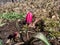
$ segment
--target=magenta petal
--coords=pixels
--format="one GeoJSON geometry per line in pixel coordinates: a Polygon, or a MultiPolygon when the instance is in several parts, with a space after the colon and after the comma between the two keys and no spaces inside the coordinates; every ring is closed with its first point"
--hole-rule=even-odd
{"type": "Polygon", "coordinates": [[[28,12],[26,16],[26,21],[28,24],[32,23],[32,13],[30,12],[28,12]]]}

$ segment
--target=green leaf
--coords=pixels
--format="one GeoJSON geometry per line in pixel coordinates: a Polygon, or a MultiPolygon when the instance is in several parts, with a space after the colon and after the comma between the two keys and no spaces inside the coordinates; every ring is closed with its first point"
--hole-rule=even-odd
{"type": "Polygon", "coordinates": [[[11,13],[6,13],[0,14],[1,17],[0,18],[8,20],[14,20],[19,19],[23,19],[24,17],[23,18],[24,14],[22,13],[19,14],[15,12],[9,12],[11,13]]]}
{"type": "Polygon", "coordinates": [[[0,45],[3,45],[2,42],[1,38],[0,41],[0,45]]]}
{"type": "Polygon", "coordinates": [[[43,41],[46,45],[50,45],[50,44],[45,36],[41,33],[37,33],[34,37],[39,39],[43,41]]]}

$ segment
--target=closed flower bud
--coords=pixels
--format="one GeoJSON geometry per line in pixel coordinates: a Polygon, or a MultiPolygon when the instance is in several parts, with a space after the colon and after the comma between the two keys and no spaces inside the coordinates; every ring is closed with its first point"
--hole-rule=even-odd
{"type": "Polygon", "coordinates": [[[26,22],[27,24],[31,24],[32,22],[32,13],[30,12],[28,12],[26,16],[26,22]]]}

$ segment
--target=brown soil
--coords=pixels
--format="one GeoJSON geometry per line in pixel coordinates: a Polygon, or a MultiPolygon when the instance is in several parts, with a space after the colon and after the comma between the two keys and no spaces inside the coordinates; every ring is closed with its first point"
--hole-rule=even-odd
{"type": "MultiPolygon", "coordinates": [[[[15,22],[8,22],[5,26],[1,27],[0,28],[0,36],[2,39],[4,43],[6,42],[8,36],[14,32],[18,31],[16,27],[16,26],[15,22]]],[[[5,45],[5,44],[4,44],[4,45],[5,45]]]]}
{"type": "MultiPolygon", "coordinates": [[[[7,40],[8,35],[9,36],[10,34],[13,34],[14,32],[16,32],[16,31],[19,32],[19,30],[17,29],[17,27],[16,27],[16,22],[15,21],[12,21],[12,22],[7,22],[7,24],[5,26],[2,27],[0,27],[0,36],[2,39],[3,40],[3,45],[7,45],[5,44],[7,40]]],[[[37,33],[34,31],[35,29],[32,29],[30,28],[29,30],[30,30],[31,32],[27,33],[22,32],[22,38],[20,40],[24,41],[24,44],[23,45],[46,45],[44,43],[42,43],[42,41],[39,42],[38,38],[36,41],[35,38],[31,38],[33,36],[34,33],[37,33]],[[33,39],[35,40],[33,43],[31,43],[33,39]],[[27,38],[27,36],[29,37],[27,38]],[[24,39],[22,40],[22,38],[24,39]],[[28,34],[28,35],[27,35],[28,34]],[[31,44],[30,44],[31,43],[31,44]]],[[[51,42],[51,45],[60,45],[57,39],[54,39],[54,40],[49,40],[51,42]]],[[[47,35],[47,36],[48,32],[42,32],[47,35]]],[[[23,24],[20,24],[22,26],[23,24]]],[[[13,43],[12,45],[14,45],[13,43]]]]}

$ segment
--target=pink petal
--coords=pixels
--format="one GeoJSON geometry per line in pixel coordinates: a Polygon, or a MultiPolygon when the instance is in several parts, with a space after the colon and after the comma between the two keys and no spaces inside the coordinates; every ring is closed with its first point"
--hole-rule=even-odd
{"type": "Polygon", "coordinates": [[[28,12],[26,16],[26,21],[29,25],[32,21],[32,13],[30,12],[28,12]]]}

